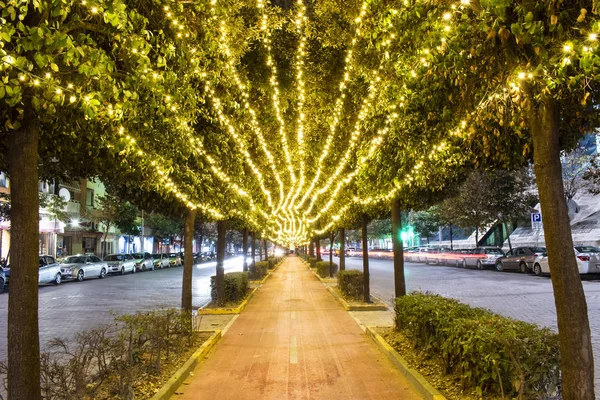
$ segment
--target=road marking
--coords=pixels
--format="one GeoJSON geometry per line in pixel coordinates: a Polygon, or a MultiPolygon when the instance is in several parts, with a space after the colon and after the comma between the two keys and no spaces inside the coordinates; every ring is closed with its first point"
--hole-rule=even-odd
{"type": "Polygon", "coordinates": [[[296,364],[298,363],[297,348],[297,341],[295,336],[292,336],[290,340],[290,358],[289,363],[292,364],[296,364]]]}

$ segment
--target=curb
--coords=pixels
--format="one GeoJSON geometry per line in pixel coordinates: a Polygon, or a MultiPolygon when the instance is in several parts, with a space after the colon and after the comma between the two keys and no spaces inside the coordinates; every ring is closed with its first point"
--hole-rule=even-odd
{"type": "Polygon", "coordinates": [[[375,332],[374,327],[366,327],[366,333],[386,356],[390,361],[414,386],[427,400],[446,400],[446,398],[436,389],[417,371],[411,368],[401,355],[393,348],[388,344],[382,336],[375,332]]]}
{"type": "Polygon", "coordinates": [[[162,387],[155,395],[151,397],[151,400],[168,400],[176,391],[197,365],[215,345],[221,337],[221,333],[220,329],[215,331],[202,331],[205,332],[213,332],[212,336],[197,350],[193,354],[185,363],[182,367],[178,369],[175,373],[162,387]]]}
{"type": "Polygon", "coordinates": [[[212,309],[202,308],[197,310],[197,315],[213,315],[236,314],[240,314],[244,310],[258,288],[253,288],[249,295],[246,298],[238,307],[232,308],[218,308],[212,309]]]}
{"type": "Polygon", "coordinates": [[[372,304],[351,305],[341,296],[337,292],[333,287],[327,287],[327,289],[345,309],[347,311],[388,311],[387,305],[386,305],[374,296],[370,296],[377,301],[381,304],[372,304]]]}
{"type": "Polygon", "coordinates": [[[337,285],[337,278],[322,278],[316,271],[316,269],[311,269],[311,270],[316,277],[324,284],[336,283],[337,285]]]}

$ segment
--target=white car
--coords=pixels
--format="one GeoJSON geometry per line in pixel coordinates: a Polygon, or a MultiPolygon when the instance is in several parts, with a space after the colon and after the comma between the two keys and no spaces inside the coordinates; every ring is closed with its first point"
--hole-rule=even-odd
{"type": "Polygon", "coordinates": [[[132,255],[128,254],[112,254],[105,257],[104,260],[108,265],[107,273],[119,273],[122,275],[128,272],[135,273],[136,271],[136,259],[132,255]]]}
{"type": "MultiPolygon", "coordinates": [[[[600,248],[591,246],[575,246],[574,249],[579,272],[581,274],[600,274],[600,248]]],[[[534,262],[533,271],[537,276],[544,274],[550,274],[550,268],[549,268],[547,252],[536,258],[534,262]]]]}

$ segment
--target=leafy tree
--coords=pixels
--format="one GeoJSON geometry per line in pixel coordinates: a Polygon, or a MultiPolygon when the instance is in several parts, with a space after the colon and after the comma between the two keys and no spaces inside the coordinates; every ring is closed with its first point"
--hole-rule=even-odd
{"type": "Polygon", "coordinates": [[[585,188],[587,182],[585,178],[587,172],[591,166],[591,156],[587,154],[586,149],[582,147],[578,147],[568,152],[563,152],[562,159],[562,177],[564,188],[564,194],[567,202],[571,201],[580,190],[585,188]]]}
{"type": "Polygon", "coordinates": [[[102,256],[104,256],[106,239],[111,228],[118,228],[123,234],[135,234],[139,232],[136,223],[138,211],[136,207],[132,205],[128,202],[124,202],[116,196],[107,193],[107,194],[97,197],[95,207],[86,212],[85,217],[91,221],[98,224],[102,227],[103,237],[102,256]]]}
{"type": "Polygon", "coordinates": [[[440,225],[439,220],[436,213],[432,212],[432,209],[424,211],[419,211],[412,213],[410,217],[412,223],[414,227],[414,230],[422,239],[426,237],[429,243],[429,237],[436,232],[437,232],[440,225]]]}

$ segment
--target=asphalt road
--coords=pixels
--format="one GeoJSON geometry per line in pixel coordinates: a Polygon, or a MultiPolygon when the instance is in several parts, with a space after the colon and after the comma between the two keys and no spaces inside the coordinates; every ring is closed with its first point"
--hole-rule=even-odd
{"type": "MultiPolygon", "coordinates": [[[[555,305],[551,282],[549,277],[522,274],[517,272],[498,272],[494,270],[480,270],[412,263],[405,263],[405,273],[408,291],[426,291],[457,299],[472,306],[487,308],[499,314],[557,330],[555,305]]],[[[594,353],[596,393],[600,395],[600,276],[591,278],[585,277],[583,283],[587,301],[594,353]]],[[[371,294],[393,306],[394,293],[393,266],[392,260],[382,260],[370,259],[371,294]]],[[[346,257],[346,268],[362,270],[362,257],[346,257]]]]}
{"type": "MultiPolygon", "coordinates": [[[[112,322],[113,318],[112,313],[125,314],[160,308],[180,307],[183,267],[172,268],[124,275],[110,275],[103,279],[92,279],[81,282],[63,282],[60,286],[48,285],[39,287],[39,308],[40,342],[42,350],[47,342],[54,337],[71,338],[74,333],[112,322]]],[[[193,280],[193,307],[202,307],[210,301],[210,276],[215,274],[216,262],[194,265],[193,280]]],[[[10,290],[0,294],[0,360],[5,360],[7,356],[6,340],[8,300],[10,290]]],[[[237,257],[225,260],[225,272],[241,271],[243,267],[243,257],[237,257]]]]}

